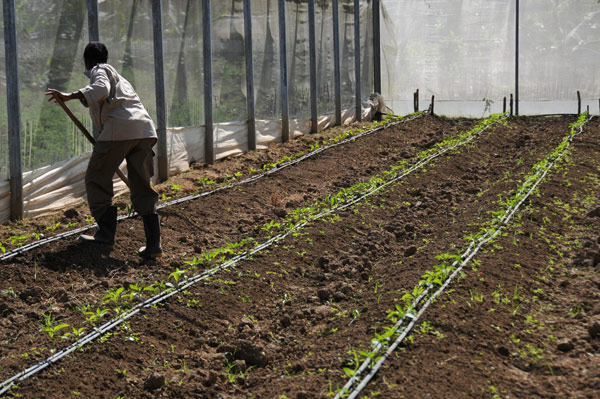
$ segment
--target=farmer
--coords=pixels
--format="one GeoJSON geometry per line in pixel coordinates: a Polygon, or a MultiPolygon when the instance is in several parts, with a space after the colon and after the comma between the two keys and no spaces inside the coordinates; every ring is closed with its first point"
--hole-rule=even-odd
{"type": "Polygon", "coordinates": [[[85,48],[83,56],[86,70],[84,74],[91,80],[89,85],[71,93],[64,93],[50,88],[45,94],[50,96],[49,102],[58,97],[65,101],[76,99],[89,109],[91,118],[99,133],[86,171],[85,180],[87,198],[91,213],[100,228],[94,236],[82,235],[78,238],[84,242],[114,246],[117,221],[117,208],[112,204],[113,194],[113,177],[122,161],[126,159],[133,208],[142,216],[146,240],[146,246],[139,249],[139,255],[145,260],[157,258],[162,256],[159,219],[156,210],[158,195],[151,187],[150,180],[153,175],[153,146],[158,139],[152,120],[129,82],[107,63],[108,51],[104,44],[97,42],[90,42],[85,48]]]}

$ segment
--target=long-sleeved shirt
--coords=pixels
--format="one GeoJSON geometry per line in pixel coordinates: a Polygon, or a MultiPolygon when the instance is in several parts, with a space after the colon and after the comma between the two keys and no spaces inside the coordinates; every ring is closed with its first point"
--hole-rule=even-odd
{"type": "Polygon", "coordinates": [[[90,84],[79,90],[85,98],[84,104],[88,107],[93,123],[100,133],[96,141],[118,141],[149,138],[157,138],[155,127],[153,122],[130,83],[124,78],[109,64],[98,64],[89,71],[90,84]]]}

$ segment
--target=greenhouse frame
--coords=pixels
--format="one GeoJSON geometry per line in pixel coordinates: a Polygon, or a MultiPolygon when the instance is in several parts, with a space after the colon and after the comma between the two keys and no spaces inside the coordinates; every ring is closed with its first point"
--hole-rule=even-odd
{"type": "MultiPolygon", "coordinates": [[[[2,0],[4,60],[0,65],[0,222],[51,213],[81,201],[84,196],[83,177],[91,146],[59,107],[46,101],[44,93],[49,87],[69,92],[85,85],[82,55],[87,41],[102,41],[109,47],[109,62],[134,85],[156,124],[159,139],[155,150],[158,182],[186,169],[192,162],[210,162],[330,127],[371,117],[369,96],[376,91],[397,115],[427,109],[443,115],[477,117],[506,109],[505,100],[512,97],[515,114],[579,113],[585,108],[596,114],[600,106],[600,3],[596,0],[541,1],[497,0],[232,0],[228,3],[205,0],[2,0]]],[[[94,130],[84,108],[68,104],[89,130],[94,130]]],[[[122,192],[127,188],[115,179],[115,192],[122,192]]]]}

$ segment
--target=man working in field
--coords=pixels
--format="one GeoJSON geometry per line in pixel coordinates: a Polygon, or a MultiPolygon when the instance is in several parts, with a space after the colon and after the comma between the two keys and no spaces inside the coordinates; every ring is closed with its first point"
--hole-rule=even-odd
{"type": "Polygon", "coordinates": [[[77,99],[89,110],[93,123],[99,132],[85,176],[85,184],[90,210],[100,228],[94,236],[81,235],[80,240],[87,243],[96,243],[110,246],[114,246],[117,220],[117,208],[112,204],[113,194],[113,177],[120,164],[126,159],[133,208],[142,216],[147,245],[139,250],[139,254],[145,259],[154,259],[162,256],[159,219],[156,210],[158,195],[151,187],[150,180],[153,175],[153,156],[152,147],[158,139],[153,122],[130,83],[118,73],[111,65],[107,64],[108,50],[104,44],[97,42],[90,42],[84,50],[85,73],[90,79],[90,85],[71,93],[65,93],[49,88],[46,94],[51,96],[50,101],[57,97],[65,101],[77,99]]]}

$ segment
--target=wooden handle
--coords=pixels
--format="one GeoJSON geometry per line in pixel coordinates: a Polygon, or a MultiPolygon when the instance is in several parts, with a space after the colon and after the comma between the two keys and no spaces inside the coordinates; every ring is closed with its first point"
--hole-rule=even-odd
{"type": "MultiPolygon", "coordinates": [[[[73,122],[80,130],[88,140],[90,143],[95,144],[95,140],[93,137],[85,127],[75,116],[66,105],[62,99],[57,95],[53,96],[56,101],[70,118],[73,122]]],[[[122,173],[120,169],[116,169],[116,173],[129,188],[130,188],[129,182],[126,176],[122,173]]]]}

